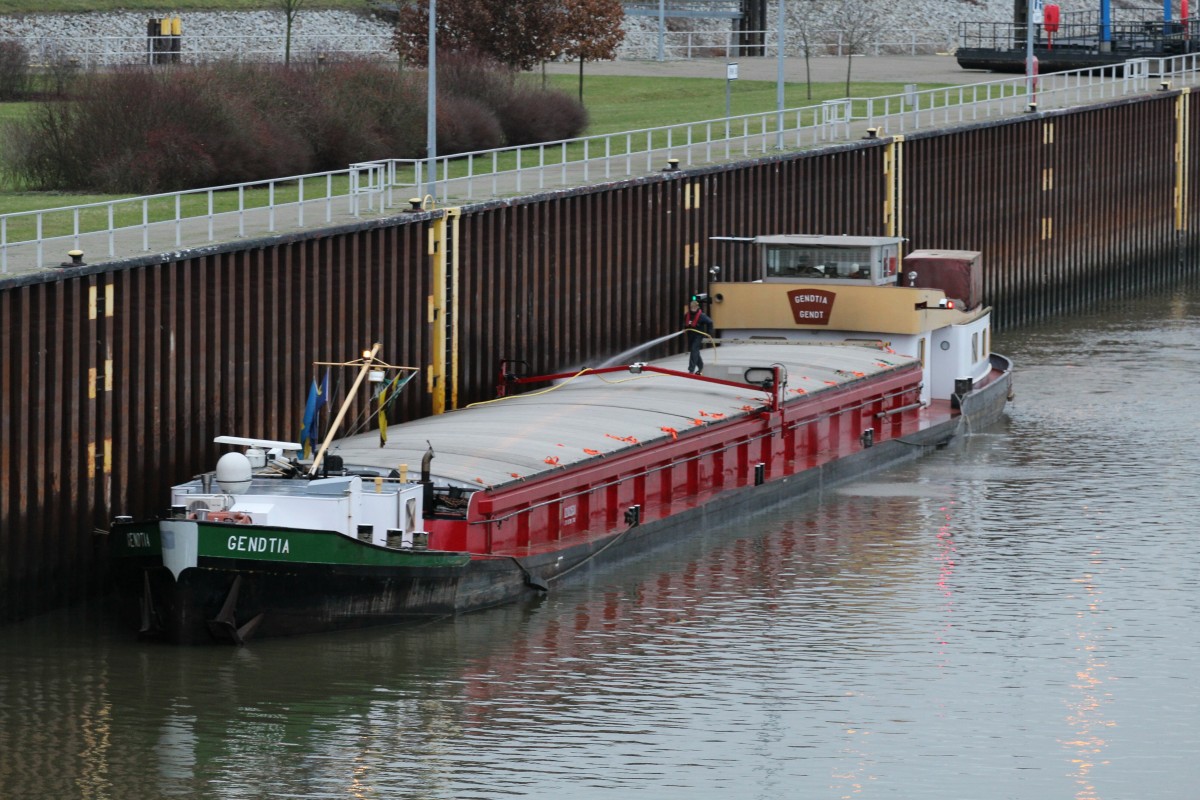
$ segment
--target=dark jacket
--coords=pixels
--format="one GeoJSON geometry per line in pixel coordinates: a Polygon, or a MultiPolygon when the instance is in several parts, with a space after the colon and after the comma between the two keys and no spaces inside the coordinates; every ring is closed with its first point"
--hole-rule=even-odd
{"type": "Polygon", "coordinates": [[[687,341],[690,347],[693,343],[699,343],[703,341],[705,337],[700,333],[695,331],[702,331],[710,335],[713,333],[713,322],[711,318],[700,309],[693,313],[689,310],[685,312],[684,324],[683,326],[687,333],[687,341]]]}

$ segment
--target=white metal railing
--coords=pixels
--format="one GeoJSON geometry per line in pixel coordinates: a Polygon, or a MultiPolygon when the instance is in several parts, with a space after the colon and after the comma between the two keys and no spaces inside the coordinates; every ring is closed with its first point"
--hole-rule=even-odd
{"type": "MultiPolygon", "coordinates": [[[[1027,94],[1024,75],[976,84],[918,91],[914,85],[898,95],[828,101],[819,105],[440,157],[436,162],[436,196],[439,202],[468,202],[626,178],[673,168],[672,161],[685,166],[741,159],[846,140],[856,136],[897,134],[925,127],[962,123],[1027,112],[1034,103],[1040,110],[1087,104],[1159,88],[1153,80],[1181,85],[1196,83],[1200,72],[1200,54],[1128,62],[1122,78],[1105,77],[1101,69],[1045,74],[1038,79],[1033,97],[1027,94]]],[[[385,213],[414,196],[423,197],[427,184],[424,161],[392,159],[350,165],[349,169],[189,191],[0,215],[0,273],[10,272],[10,254],[20,250],[23,268],[43,266],[47,246],[67,244],[116,257],[119,237],[125,252],[162,251],[308,225],[385,213]]]]}
{"type": "MultiPolygon", "coordinates": [[[[1043,75],[1035,83],[1033,96],[1027,94],[1025,76],[946,88],[917,90],[914,84],[901,94],[869,98],[846,98],[806,107],[772,111],[524,146],[459,154],[437,159],[438,196],[467,201],[546,190],[631,177],[670,168],[672,158],[684,166],[719,162],[842,141],[874,129],[874,135],[881,136],[940,125],[957,124],[1045,109],[1087,104],[1150,90],[1151,72],[1194,82],[1199,76],[1200,62],[1193,61],[1191,70],[1169,58],[1155,70],[1148,60],[1129,62],[1122,77],[1106,77],[1103,70],[1083,70],[1043,75]]],[[[422,161],[392,160],[382,162],[397,174],[413,175],[414,184],[404,186],[416,190],[425,185],[422,161]]]]}
{"type": "Polygon", "coordinates": [[[45,247],[51,243],[67,244],[77,250],[86,242],[93,253],[98,246],[111,258],[116,257],[118,234],[133,242],[144,253],[156,248],[182,247],[185,241],[213,242],[220,238],[244,237],[249,233],[270,233],[279,230],[281,225],[300,227],[317,222],[331,223],[338,207],[346,206],[345,213],[358,214],[361,192],[338,185],[352,186],[358,171],[354,166],[345,170],[293,176],[253,182],[97,202],[73,206],[0,214],[0,273],[9,272],[8,251],[18,245],[32,245],[36,267],[45,264],[45,247]],[[33,237],[14,238],[10,231],[23,225],[33,231],[33,237]]]}

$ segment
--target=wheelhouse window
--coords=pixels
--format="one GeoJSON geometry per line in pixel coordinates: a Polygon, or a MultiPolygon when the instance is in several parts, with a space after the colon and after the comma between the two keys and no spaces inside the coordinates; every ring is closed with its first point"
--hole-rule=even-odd
{"type": "Polygon", "coordinates": [[[865,248],[809,246],[769,246],[765,248],[765,278],[770,279],[805,280],[839,279],[846,280],[871,280],[871,249],[865,248]]]}

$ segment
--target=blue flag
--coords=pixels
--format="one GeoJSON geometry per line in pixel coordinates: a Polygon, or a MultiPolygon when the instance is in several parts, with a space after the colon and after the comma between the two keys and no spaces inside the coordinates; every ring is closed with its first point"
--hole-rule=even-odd
{"type": "Polygon", "coordinates": [[[299,440],[303,448],[303,456],[306,460],[311,454],[311,446],[316,439],[315,424],[320,400],[322,396],[315,377],[312,381],[306,403],[299,440]]]}
{"type": "Polygon", "coordinates": [[[310,437],[314,447],[318,446],[321,440],[320,427],[320,412],[328,403],[330,392],[330,371],[328,367],[321,385],[317,391],[317,396],[315,406],[315,412],[310,432],[310,437]]]}
{"type": "Polygon", "coordinates": [[[303,456],[306,460],[310,455],[312,448],[318,445],[320,441],[319,423],[320,411],[328,402],[330,391],[330,372],[328,368],[320,386],[314,377],[312,381],[306,402],[299,442],[304,447],[303,456]]]}

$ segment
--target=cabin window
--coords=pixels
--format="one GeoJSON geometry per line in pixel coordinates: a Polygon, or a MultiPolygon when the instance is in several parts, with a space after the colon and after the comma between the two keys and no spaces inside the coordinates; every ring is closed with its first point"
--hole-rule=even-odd
{"type": "Polygon", "coordinates": [[[979,349],[980,339],[979,332],[972,333],[972,363],[977,363],[979,360],[979,349]]]}
{"type": "Polygon", "coordinates": [[[809,280],[832,279],[871,279],[871,248],[803,246],[765,247],[765,277],[769,279],[790,279],[809,280]]]}
{"type": "Polygon", "coordinates": [[[983,352],[984,358],[988,358],[990,355],[990,329],[984,329],[984,343],[983,352]]]}
{"type": "Polygon", "coordinates": [[[918,355],[922,368],[924,368],[926,361],[926,341],[923,337],[919,339],[918,348],[918,355]]]}

